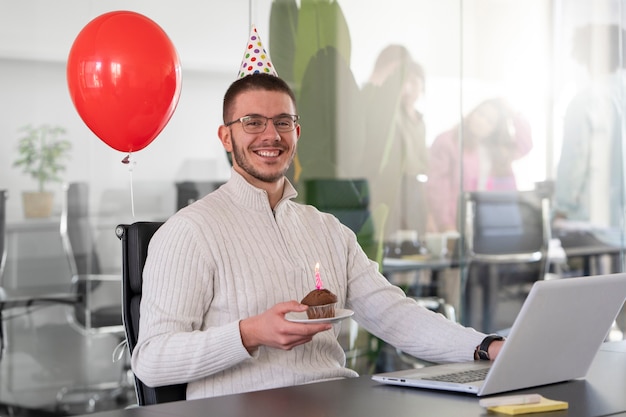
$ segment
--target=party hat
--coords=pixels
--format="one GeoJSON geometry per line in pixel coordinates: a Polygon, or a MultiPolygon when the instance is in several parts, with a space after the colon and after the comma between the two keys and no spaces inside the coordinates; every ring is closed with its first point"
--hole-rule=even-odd
{"type": "Polygon", "coordinates": [[[263,45],[257,31],[256,27],[252,25],[250,33],[238,75],[238,78],[242,78],[248,75],[256,73],[265,73],[276,76],[278,75],[272,63],[269,55],[263,45]]]}

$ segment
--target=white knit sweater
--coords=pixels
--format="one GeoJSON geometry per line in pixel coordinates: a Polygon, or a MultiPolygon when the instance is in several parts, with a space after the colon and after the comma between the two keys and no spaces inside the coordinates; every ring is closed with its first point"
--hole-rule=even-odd
{"type": "Polygon", "coordinates": [[[355,372],[345,367],[345,355],[337,340],[340,323],[333,330],[317,334],[312,341],[288,351],[261,346],[252,357],[243,346],[239,331],[239,320],[260,313],[281,302],[300,299],[315,287],[314,266],[318,261],[324,286],[338,295],[338,307],[352,309],[356,321],[368,331],[404,351],[426,360],[443,362],[472,360],[474,349],[486,335],[453,323],[443,317],[419,306],[379,274],[377,264],[370,261],[358,245],[355,235],[333,216],[290,200],[297,194],[288,182],[282,199],[272,212],[265,191],[252,186],[233,170],[231,179],[219,189],[175,214],[160,228],[151,240],[144,272],[139,341],[132,358],[132,367],[137,376],[150,387],[188,382],[187,398],[192,399],[299,384],[329,379],[356,376],[355,372]]]}

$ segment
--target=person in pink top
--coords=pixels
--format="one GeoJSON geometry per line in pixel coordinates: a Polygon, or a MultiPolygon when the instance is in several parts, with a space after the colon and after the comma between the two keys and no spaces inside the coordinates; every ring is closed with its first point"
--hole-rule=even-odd
{"type": "Polygon", "coordinates": [[[430,149],[430,166],[427,185],[429,202],[429,232],[441,232],[458,230],[457,211],[460,193],[466,191],[487,190],[498,191],[518,189],[512,166],[512,162],[524,156],[531,150],[533,145],[530,124],[522,115],[512,108],[506,100],[501,98],[492,98],[482,102],[463,119],[462,125],[458,125],[436,137],[430,149]]]}

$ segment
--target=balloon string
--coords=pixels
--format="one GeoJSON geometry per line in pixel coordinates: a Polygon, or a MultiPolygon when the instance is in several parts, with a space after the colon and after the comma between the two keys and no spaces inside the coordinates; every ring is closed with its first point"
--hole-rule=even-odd
{"type": "Polygon", "coordinates": [[[129,173],[130,193],[131,211],[133,220],[135,217],[134,194],[133,179],[133,170],[135,162],[130,152],[121,162],[129,166],[129,173]]]}
{"type": "Polygon", "coordinates": [[[135,215],[134,198],[134,194],[133,181],[132,168],[129,172],[130,176],[130,190],[131,208],[132,218],[135,219],[135,215]]]}

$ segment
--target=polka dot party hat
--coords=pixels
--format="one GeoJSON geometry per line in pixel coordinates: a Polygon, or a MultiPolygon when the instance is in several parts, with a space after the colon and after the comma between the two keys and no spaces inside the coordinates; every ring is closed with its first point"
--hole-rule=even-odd
{"type": "Polygon", "coordinates": [[[252,25],[250,33],[242,61],[237,78],[242,78],[248,75],[256,73],[265,73],[276,76],[278,75],[272,63],[269,55],[263,45],[257,31],[256,27],[252,25]]]}

